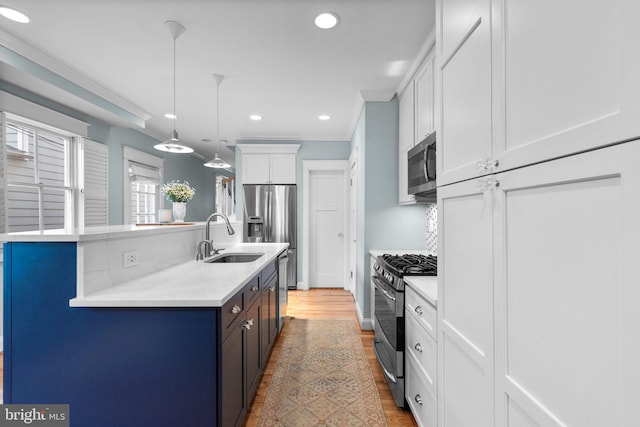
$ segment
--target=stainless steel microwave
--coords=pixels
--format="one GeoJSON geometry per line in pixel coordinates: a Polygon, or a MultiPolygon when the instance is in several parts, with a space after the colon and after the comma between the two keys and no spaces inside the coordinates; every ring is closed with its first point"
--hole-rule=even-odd
{"type": "Polygon", "coordinates": [[[436,194],[436,132],[434,131],[408,152],[408,193],[414,195],[417,201],[428,202],[435,202],[436,194]]]}

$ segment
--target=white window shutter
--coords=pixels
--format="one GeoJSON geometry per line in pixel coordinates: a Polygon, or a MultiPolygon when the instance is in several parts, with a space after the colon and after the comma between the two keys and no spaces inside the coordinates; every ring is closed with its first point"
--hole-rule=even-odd
{"type": "Polygon", "coordinates": [[[84,226],[95,226],[108,225],[108,147],[104,144],[99,143],[85,138],[83,141],[84,146],[82,164],[84,182],[82,183],[83,195],[83,216],[84,226]]]}
{"type": "Polygon", "coordinates": [[[6,144],[5,137],[5,113],[0,111],[0,233],[6,233],[6,211],[5,196],[6,192],[5,185],[5,148],[6,144]]]}

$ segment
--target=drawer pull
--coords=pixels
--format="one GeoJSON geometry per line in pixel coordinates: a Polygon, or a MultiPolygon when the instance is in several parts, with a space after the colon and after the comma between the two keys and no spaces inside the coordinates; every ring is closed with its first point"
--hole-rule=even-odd
{"type": "Polygon", "coordinates": [[[418,307],[415,307],[414,311],[418,314],[422,315],[424,311],[423,310],[421,306],[416,306],[418,307]]]}
{"type": "Polygon", "coordinates": [[[250,330],[253,325],[253,319],[249,319],[251,320],[247,320],[245,324],[243,326],[245,329],[250,330]]]}
{"type": "Polygon", "coordinates": [[[258,287],[255,285],[254,285],[249,289],[253,292],[254,292],[258,291],[258,287]]]}
{"type": "Polygon", "coordinates": [[[422,405],[423,402],[421,396],[418,394],[417,394],[414,399],[419,405],[422,405]]]}
{"type": "Polygon", "coordinates": [[[238,305],[234,305],[231,310],[232,315],[233,314],[237,314],[241,312],[243,310],[238,305]]]}
{"type": "Polygon", "coordinates": [[[422,347],[420,343],[416,343],[414,347],[416,351],[423,353],[422,352],[422,347]]]}

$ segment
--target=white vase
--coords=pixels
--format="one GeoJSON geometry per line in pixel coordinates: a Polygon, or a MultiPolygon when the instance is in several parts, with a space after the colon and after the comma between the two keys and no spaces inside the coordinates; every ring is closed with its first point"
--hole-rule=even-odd
{"type": "Polygon", "coordinates": [[[185,202],[174,202],[173,205],[173,210],[174,222],[179,223],[184,222],[184,219],[186,215],[186,209],[187,203],[185,202]]]}

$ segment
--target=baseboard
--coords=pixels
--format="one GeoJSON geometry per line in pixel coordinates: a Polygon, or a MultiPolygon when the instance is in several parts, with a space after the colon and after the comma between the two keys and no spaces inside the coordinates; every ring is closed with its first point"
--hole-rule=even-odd
{"type": "Polygon", "coordinates": [[[374,329],[373,322],[371,318],[364,318],[364,317],[361,310],[359,305],[356,300],[355,306],[356,310],[361,329],[364,330],[372,330],[374,329]]]}

